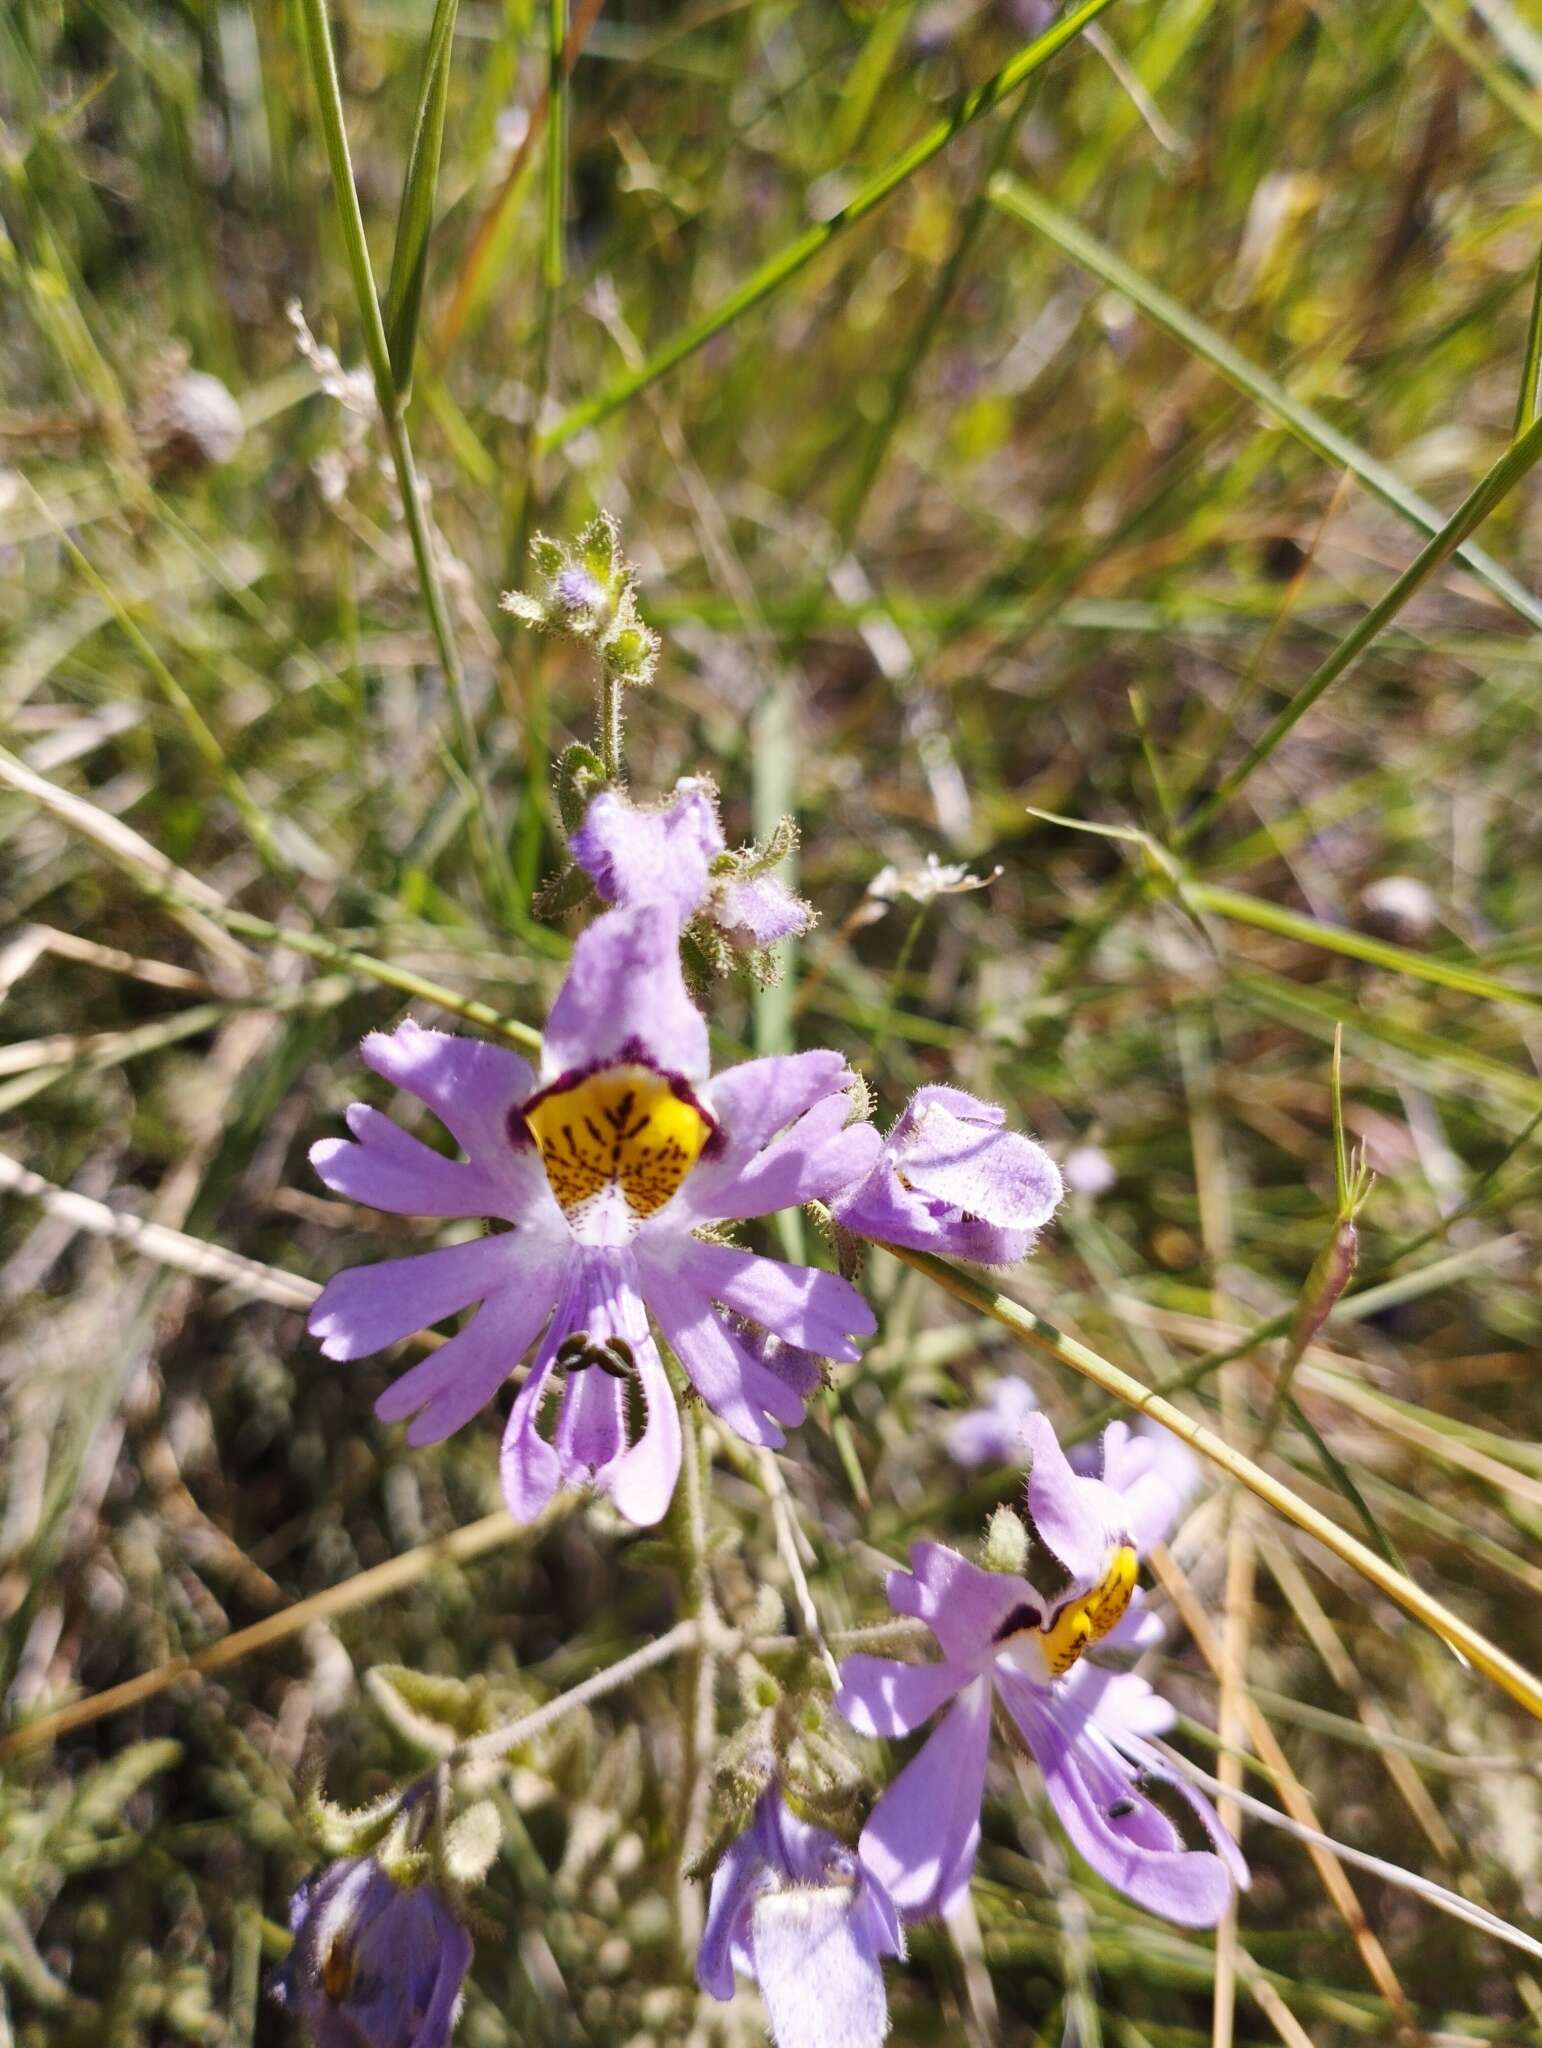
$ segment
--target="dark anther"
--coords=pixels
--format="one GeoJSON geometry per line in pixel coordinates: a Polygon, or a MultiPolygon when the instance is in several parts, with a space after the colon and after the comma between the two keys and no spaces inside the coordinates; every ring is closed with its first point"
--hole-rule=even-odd
{"type": "Polygon", "coordinates": [[[594,1367],[619,1380],[624,1380],[635,1372],[635,1358],[631,1346],[622,1338],[611,1336],[597,1343],[592,1341],[587,1332],[575,1332],[558,1347],[556,1359],[570,1375],[594,1367]]]}
{"type": "Polygon", "coordinates": [[[1136,1801],[1129,1797],[1121,1797],[1112,1802],[1107,1809],[1107,1816],[1110,1820],[1123,1818],[1136,1810],[1136,1801]]]}

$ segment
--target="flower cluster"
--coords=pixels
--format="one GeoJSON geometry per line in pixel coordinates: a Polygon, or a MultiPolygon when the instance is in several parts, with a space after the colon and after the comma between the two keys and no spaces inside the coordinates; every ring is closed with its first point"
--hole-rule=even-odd
{"type": "MultiPolygon", "coordinates": [[[[866,1089],[839,1052],[817,1048],[714,1068],[699,994],[732,963],[769,978],[777,945],[808,930],[814,913],[772,872],[793,849],[790,824],[758,846],[729,849],[712,784],[688,777],[655,807],[635,803],[621,779],[622,696],[653,673],[655,641],[641,621],[613,523],[600,518],[569,548],[539,544],[544,591],[509,605],[526,622],[592,645],[600,672],[597,747],[570,746],[556,772],[569,863],[546,896],[552,910],[597,903],[547,1018],[537,1065],[507,1047],[404,1022],[364,1039],[364,1064],[433,1113],[457,1148],[453,1157],[364,1103],[310,1157],[328,1189],[379,1210],[481,1226],[442,1248],[337,1272],[315,1300],[309,1324],[328,1358],[354,1361],[471,1312],[381,1393],[375,1410],[417,1446],[439,1442],[473,1420],[524,1366],[504,1427],[499,1470],[509,1512],[530,1522],[566,1487],[595,1487],[638,1526],[663,1518],[683,1464],[679,1393],[688,1390],[745,1443],[777,1449],[833,1365],[854,1363],[876,1317],[850,1277],[744,1248],[736,1227],[809,1203],[825,1205],[843,1252],[854,1238],[1001,1266],[1024,1257],[1064,1196],[1061,1174],[1041,1146],[1008,1128],[1005,1111],[950,1086],[923,1086],[883,1136],[868,1119],[866,1089]]],[[[840,1668],[836,1707],[859,1735],[894,1739],[937,1725],[858,1826],[854,1782],[825,1804],[781,1737],[768,1740],[734,1797],[712,1881],[696,1976],[708,1995],[731,1998],[737,1973],[758,1982],[778,2048],[878,2048],[888,2029],[882,1961],[905,1955],[904,1921],[947,1911],[970,1881],[995,1707],[1039,1764],[1051,1804],[1092,1868],[1141,1904],[1187,1925],[1213,1924],[1246,1871],[1215,1816],[1152,1746],[1173,1715],[1139,1675],[1088,1661],[1096,1645],[1140,1647],[1159,1632],[1136,1587],[1139,1551],[1164,1531],[1190,1483],[1173,1444],[1112,1427],[1087,1470],[1073,1471],[1026,1383],[1009,1379],[949,1440],[960,1463],[1029,1462],[1026,1523],[998,1509],[982,1567],[938,1543],[918,1543],[887,1589],[895,1611],[930,1628],[942,1657],[924,1665],[854,1654],[840,1668]]],[[[322,2048],[447,2048],[472,1952],[460,1906],[491,1860],[494,1838],[452,1853],[453,1768],[436,1781],[433,1829],[411,1790],[384,1810],[400,1854],[381,1847],[374,1818],[325,1845],[336,1860],[295,1894],[293,1954],[274,1989],[322,2048]]],[[[766,1681],[791,1718],[820,1712],[766,1681]]]]}

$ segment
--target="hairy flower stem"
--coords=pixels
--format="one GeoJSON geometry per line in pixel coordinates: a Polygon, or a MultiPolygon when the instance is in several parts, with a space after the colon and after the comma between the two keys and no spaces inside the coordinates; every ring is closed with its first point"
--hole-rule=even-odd
{"type": "Polygon", "coordinates": [[[702,1932],[703,1904],[700,1888],[692,1874],[707,1843],[712,1775],[717,1745],[716,1695],[718,1668],[717,1642],[723,1631],[712,1586],[707,1547],[706,1497],[708,1468],[699,1411],[693,1402],[684,1407],[682,1473],[675,1506],[682,1592],[694,1638],[695,1663],[689,1690],[690,1708],[685,1727],[685,1791],[675,1889],[677,1930],[683,1956],[692,1957],[702,1932]]]}

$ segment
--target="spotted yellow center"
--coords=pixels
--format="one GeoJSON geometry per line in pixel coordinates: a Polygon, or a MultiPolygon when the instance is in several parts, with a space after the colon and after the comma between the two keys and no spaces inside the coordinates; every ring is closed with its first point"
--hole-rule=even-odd
{"type": "Polygon", "coordinates": [[[569,1087],[540,1095],[524,1113],[524,1121],[539,1147],[553,1197],[572,1222],[612,1189],[619,1190],[628,1211],[639,1220],[652,1216],[669,1201],[697,1161],[713,1129],[709,1119],[665,1077],[642,1065],[622,1065],[593,1072],[569,1087]]]}
{"type": "Polygon", "coordinates": [[[1123,1545],[1115,1551],[1103,1579],[1087,1594],[1065,1606],[1042,1634],[1043,1654],[1052,1674],[1058,1678],[1068,1672],[1091,1645],[1101,1640],[1117,1625],[1130,1604],[1138,1575],[1138,1561],[1134,1549],[1123,1545]]]}

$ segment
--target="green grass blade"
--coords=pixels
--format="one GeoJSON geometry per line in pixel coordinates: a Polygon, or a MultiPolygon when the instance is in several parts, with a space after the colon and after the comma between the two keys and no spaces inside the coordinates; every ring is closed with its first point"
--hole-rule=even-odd
{"type": "Polygon", "coordinates": [[[1515,986],[1461,963],[1413,951],[1347,928],[1328,925],[1290,909],[1225,888],[1198,883],[1184,885],[1183,896],[1196,909],[1440,986],[1492,1001],[1542,1009],[1542,991],[1515,986]]]}
{"type": "Polygon", "coordinates": [[[423,80],[401,201],[384,311],[385,331],[395,390],[404,394],[410,384],[438,182],[458,0],[437,0],[425,61],[423,80]]]}
{"type": "Polygon", "coordinates": [[[1518,440],[1538,416],[1539,401],[1542,397],[1542,249],[1539,250],[1514,426],[1514,435],[1518,440]]]}
{"type": "MultiPolygon", "coordinates": [[[[1044,234],[1069,256],[1124,296],[1315,452],[1354,474],[1373,494],[1428,536],[1438,537],[1448,530],[1438,511],[1403,482],[1393,470],[1377,460],[1239,352],[1226,340],[1035,191],[1004,172],[993,184],[991,197],[1003,213],[1044,234]]],[[[1458,544],[1458,559],[1532,626],[1542,628],[1542,601],[1481,549],[1458,544]]]]}
{"type": "Polygon", "coordinates": [[[866,216],[944,149],[948,143],[1011,95],[1111,4],[1113,0],[1088,0],[1037,38],[989,80],[964,96],[952,112],[862,186],[840,210],[787,245],[706,313],[682,328],[642,363],[566,413],[539,440],[545,452],[609,416],[798,273],[843,232],[866,216]]]}

